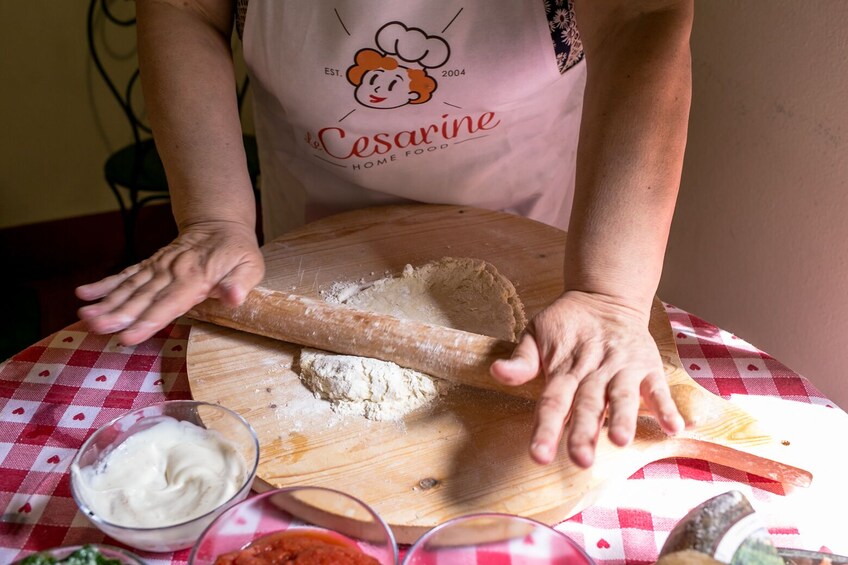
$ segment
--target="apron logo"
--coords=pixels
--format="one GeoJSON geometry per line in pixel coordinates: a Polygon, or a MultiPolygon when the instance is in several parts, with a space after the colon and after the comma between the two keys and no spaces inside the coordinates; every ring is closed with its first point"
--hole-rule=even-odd
{"type": "MultiPolygon", "coordinates": [[[[454,109],[446,113],[440,106],[433,110],[433,115],[420,114],[414,121],[399,121],[398,129],[379,129],[378,125],[360,122],[348,129],[341,123],[359,109],[395,109],[410,105],[420,105],[432,100],[438,86],[434,70],[445,65],[451,57],[451,45],[442,37],[462,12],[461,8],[437,35],[431,35],[419,28],[408,26],[398,21],[390,21],[379,28],[374,37],[375,48],[362,48],[355,52],[352,65],[342,73],[335,67],[325,67],[325,74],[346,77],[348,83],[354,87],[354,97],[358,105],[340,117],[335,125],[320,128],[314,133],[307,129],[303,139],[316,158],[336,166],[354,171],[360,171],[397,162],[403,158],[414,157],[448,149],[457,144],[484,138],[502,122],[494,111],[465,112],[462,107],[443,100],[442,104],[454,109]]],[[[464,69],[442,70],[438,72],[441,77],[457,77],[466,73],[464,69]]],[[[337,11],[338,20],[346,34],[351,36],[337,11]]]]}
{"type": "Polygon", "coordinates": [[[427,34],[421,29],[407,26],[394,20],[382,26],[377,32],[375,38],[377,49],[363,48],[356,53],[353,65],[346,70],[347,81],[355,87],[354,97],[359,104],[374,109],[393,109],[409,104],[423,104],[429,100],[439,84],[427,71],[445,65],[450,56],[450,47],[443,38],[427,34]]]}

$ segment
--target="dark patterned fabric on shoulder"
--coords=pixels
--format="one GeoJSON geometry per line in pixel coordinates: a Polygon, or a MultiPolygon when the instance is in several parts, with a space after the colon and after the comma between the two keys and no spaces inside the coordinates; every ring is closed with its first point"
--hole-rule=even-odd
{"type": "Polygon", "coordinates": [[[572,0],[543,0],[549,26],[552,36],[559,72],[563,73],[581,61],[584,55],[582,43],[577,29],[572,0]]]}
{"type": "Polygon", "coordinates": [[[246,15],[248,7],[249,0],[237,0],[235,8],[235,20],[236,30],[239,38],[242,38],[244,27],[246,15]]]}

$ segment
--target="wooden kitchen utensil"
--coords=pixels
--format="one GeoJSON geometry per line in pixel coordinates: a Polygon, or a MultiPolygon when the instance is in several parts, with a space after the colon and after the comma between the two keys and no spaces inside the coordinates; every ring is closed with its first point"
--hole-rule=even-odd
{"type": "MultiPolygon", "coordinates": [[[[702,388],[683,370],[663,306],[656,301],[650,326],[662,355],[673,394],[690,428],[678,437],[668,438],[651,418],[640,418],[636,440],[626,449],[616,447],[602,435],[598,441],[596,461],[590,470],[579,469],[563,457],[547,467],[537,466],[527,456],[534,406],[531,401],[464,386],[454,387],[432,410],[415,413],[399,423],[369,421],[359,417],[341,417],[305,389],[296,374],[300,346],[202,322],[194,325],[189,338],[188,377],[194,398],[220,403],[240,413],[254,425],[262,445],[258,484],[265,488],[304,484],[332,487],[356,496],[375,508],[392,527],[399,542],[411,542],[430,527],[462,514],[483,511],[509,512],[554,524],[584,509],[610,482],[623,480],[648,463],[668,457],[701,458],[788,483],[806,485],[812,476],[786,461],[792,449],[759,428],[753,417],[702,388]]],[[[514,283],[530,318],[560,294],[565,232],[512,215],[460,207],[413,205],[350,212],[311,224],[263,247],[268,272],[261,286],[308,308],[321,300],[321,292],[339,281],[372,281],[443,256],[473,257],[489,261],[514,283]]],[[[263,312],[261,290],[257,295],[259,317],[273,323],[263,312]]],[[[306,332],[320,330],[309,313],[306,332]]],[[[335,325],[328,338],[351,330],[335,325]]]]}
{"type": "Polygon", "coordinates": [[[488,368],[495,360],[509,357],[515,347],[515,343],[458,330],[361,310],[295,295],[259,288],[250,292],[242,305],[236,308],[225,307],[218,300],[208,300],[189,311],[187,317],[283,341],[342,354],[365,356],[388,361],[460,384],[530,399],[538,398],[544,383],[537,379],[522,386],[512,387],[500,384],[488,375],[488,368]]]}

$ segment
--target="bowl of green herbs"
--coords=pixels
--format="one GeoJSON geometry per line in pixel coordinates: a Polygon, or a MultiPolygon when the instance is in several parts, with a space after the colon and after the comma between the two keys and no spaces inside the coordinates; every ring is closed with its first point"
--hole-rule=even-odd
{"type": "Polygon", "coordinates": [[[17,561],[12,565],[146,565],[141,558],[126,550],[102,544],[86,544],[88,545],[65,546],[37,552],[24,557],[17,561]]]}

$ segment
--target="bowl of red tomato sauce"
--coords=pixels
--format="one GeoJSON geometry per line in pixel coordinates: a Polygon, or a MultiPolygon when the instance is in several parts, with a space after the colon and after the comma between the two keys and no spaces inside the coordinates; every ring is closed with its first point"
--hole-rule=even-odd
{"type": "Polygon", "coordinates": [[[301,565],[396,565],[398,561],[398,548],[391,530],[375,510],[363,502],[347,494],[328,488],[303,486],[272,490],[247,499],[225,511],[209,525],[193,547],[189,557],[188,565],[267,565],[292,562],[301,565]]]}

